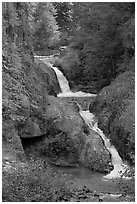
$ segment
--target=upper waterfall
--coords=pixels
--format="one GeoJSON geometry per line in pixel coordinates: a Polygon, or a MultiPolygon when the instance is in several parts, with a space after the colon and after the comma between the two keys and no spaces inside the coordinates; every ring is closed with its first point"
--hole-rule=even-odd
{"type": "Polygon", "coordinates": [[[58,68],[53,66],[50,64],[51,67],[55,72],[57,76],[59,83],[62,93],[60,93],[59,92],[58,97],[88,97],[93,96],[93,97],[97,95],[95,94],[87,93],[80,91],[76,92],[72,92],[70,89],[68,81],[64,75],[58,68]]]}
{"type": "Polygon", "coordinates": [[[61,90],[62,92],[57,95],[59,97],[94,97],[97,95],[95,94],[87,93],[80,91],[76,92],[72,92],[69,85],[68,81],[64,75],[58,68],[53,66],[52,64],[53,58],[52,60],[53,56],[52,55],[50,56],[35,56],[35,58],[39,57],[41,61],[42,59],[45,63],[46,64],[52,68],[55,72],[57,76],[61,90]]]}
{"type": "Polygon", "coordinates": [[[52,66],[52,68],[55,72],[57,76],[61,90],[63,94],[66,93],[71,92],[68,81],[61,71],[57,68],[52,66]]]}

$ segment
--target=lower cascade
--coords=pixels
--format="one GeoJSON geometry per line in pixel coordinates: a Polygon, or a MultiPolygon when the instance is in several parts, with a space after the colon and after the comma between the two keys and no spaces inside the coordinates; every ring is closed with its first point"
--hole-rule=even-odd
{"type": "MultiPolygon", "coordinates": [[[[103,140],[106,147],[110,153],[111,155],[112,163],[114,167],[114,169],[108,174],[102,177],[105,179],[109,179],[120,178],[131,179],[128,177],[123,176],[123,175],[128,169],[128,165],[124,164],[118,152],[114,146],[110,144],[110,139],[109,139],[104,135],[103,131],[98,128],[97,120],[96,119],[94,115],[95,114],[90,113],[89,110],[83,111],[79,106],[80,110],[79,113],[82,117],[86,123],[89,127],[90,128],[99,134],[99,135],[103,140]]],[[[50,57],[44,57],[43,55],[43,59],[41,56],[41,60],[42,60],[55,71],[56,74],[59,82],[62,93],[60,93],[56,96],[61,97],[92,97],[96,96],[96,94],[86,93],[80,91],[78,92],[72,92],[70,89],[68,81],[61,71],[56,67],[52,66],[51,62],[50,61],[50,57]]]]}
{"type": "MultiPolygon", "coordinates": [[[[101,131],[98,127],[94,114],[93,114],[88,111],[82,111],[81,109],[80,114],[83,118],[89,127],[100,135],[104,142],[106,147],[107,148],[111,155],[112,163],[114,167],[114,168],[110,173],[103,177],[106,179],[120,178],[125,171],[127,170],[128,166],[124,164],[118,152],[114,146],[112,145],[111,144],[109,139],[107,138],[106,137],[103,133],[103,131],[101,131]]],[[[127,179],[129,179],[126,177],[122,177],[127,179]]]]}

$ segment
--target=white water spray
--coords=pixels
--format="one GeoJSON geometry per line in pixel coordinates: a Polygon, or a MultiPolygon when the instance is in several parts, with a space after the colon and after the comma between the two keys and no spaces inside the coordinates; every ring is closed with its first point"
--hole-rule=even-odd
{"type": "MultiPolygon", "coordinates": [[[[114,167],[114,168],[110,173],[103,177],[106,179],[109,179],[120,178],[126,170],[127,170],[128,166],[124,164],[118,152],[114,146],[112,145],[111,145],[110,141],[103,133],[98,127],[95,116],[91,113],[90,114],[89,110],[85,111],[80,110],[80,114],[83,118],[89,127],[93,130],[98,133],[103,140],[105,144],[106,148],[107,148],[111,155],[112,163],[114,167]]],[[[56,67],[53,67],[50,62],[50,57],[46,57],[46,58],[41,59],[44,60],[46,64],[48,64],[55,72],[57,76],[60,86],[62,93],[60,93],[59,92],[58,97],[83,97],[96,96],[95,94],[85,93],[80,91],[75,93],[71,91],[69,85],[68,81],[61,71],[56,67]]],[[[127,178],[128,179],[127,177],[123,177],[123,178],[127,178]]]]}
{"type": "MultiPolygon", "coordinates": [[[[89,127],[100,135],[104,142],[106,147],[110,153],[111,155],[112,163],[114,167],[114,168],[110,173],[103,177],[106,179],[109,179],[120,178],[126,170],[127,170],[128,166],[124,164],[118,152],[114,146],[112,145],[111,144],[109,139],[107,138],[106,137],[103,132],[99,129],[94,115],[88,111],[82,111],[81,109],[80,114],[83,118],[89,127]]],[[[122,177],[127,179],[129,178],[127,177],[122,177]]]]}
{"type": "Polygon", "coordinates": [[[57,76],[61,90],[62,92],[58,94],[58,97],[85,97],[96,96],[96,94],[92,94],[79,91],[77,92],[72,92],[70,89],[70,87],[68,81],[61,71],[57,68],[52,66],[51,64],[51,67],[55,72],[57,76]]]}
{"type": "Polygon", "coordinates": [[[62,93],[62,94],[69,93],[71,92],[68,81],[61,71],[57,68],[52,66],[51,67],[55,72],[57,76],[59,83],[62,93]]]}
{"type": "MultiPolygon", "coordinates": [[[[52,60],[53,56],[49,56],[45,57],[47,56],[43,57],[45,56],[40,56],[40,61],[41,60],[42,60],[49,66],[54,70],[57,76],[61,90],[61,93],[60,93],[56,96],[61,97],[91,97],[89,96],[94,97],[97,95],[95,94],[87,93],[80,91],[76,92],[72,92],[70,89],[70,87],[68,81],[62,72],[56,67],[52,66],[52,60]]],[[[39,56],[35,56],[35,58],[38,58],[39,56]]]]}

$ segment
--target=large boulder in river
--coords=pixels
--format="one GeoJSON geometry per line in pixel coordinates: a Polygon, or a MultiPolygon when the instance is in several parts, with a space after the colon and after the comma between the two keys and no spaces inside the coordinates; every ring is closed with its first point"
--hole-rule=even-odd
{"type": "Polygon", "coordinates": [[[83,119],[79,113],[79,109],[76,105],[76,103],[62,101],[61,99],[49,96],[48,101],[48,106],[46,110],[47,126],[47,137],[43,141],[44,144],[41,143],[40,146],[45,146],[44,153],[46,149],[46,155],[52,156],[52,160],[56,165],[67,166],[83,165],[95,171],[104,172],[108,171],[111,167],[111,160],[110,155],[103,142],[101,137],[96,133],[87,127],[83,119]]]}
{"type": "Polygon", "coordinates": [[[108,86],[102,89],[102,90],[97,96],[91,103],[89,108],[91,112],[95,114],[98,118],[99,126],[107,136],[111,139],[111,143],[115,146],[119,153],[122,158],[129,161],[129,162],[134,163],[135,140],[135,92],[134,94],[135,79],[134,72],[129,71],[120,75],[108,86]]]}
{"type": "Polygon", "coordinates": [[[82,133],[83,129],[83,120],[75,109],[75,108],[72,107],[72,103],[70,104],[66,102],[62,101],[59,97],[58,99],[52,96],[51,95],[48,99],[48,104],[47,109],[45,114],[47,119],[47,127],[48,135],[50,135],[51,139],[55,137],[58,137],[58,142],[56,139],[56,143],[58,143],[58,150],[63,144],[65,149],[66,147],[66,153],[68,148],[70,145],[73,149],[74,154],[77,155],[75,158],[77,157],[77,161],[75,161],[76,163],[78,162],[78,158],[81,153],[84,143],[84,138],[82,133]],[[58,135],[61,134],[61,135],[59,138],[58,135]],[[71,146],[70,144],[71,142],[71,146]]]}
{"type": "Polygon", "coordinates": [[[100,135],[94,131],[90,129],[89,131],[89,135],[88,136],[84,147],[82,151],[81,158],[81,160],[84,166],[89,168],[94,171],[103,172],[110,172],[111,169],[112,171],[113,166],[112,166],[110,154],[106,147],[105,146],[103,140],[102,140],[100,135]]]}

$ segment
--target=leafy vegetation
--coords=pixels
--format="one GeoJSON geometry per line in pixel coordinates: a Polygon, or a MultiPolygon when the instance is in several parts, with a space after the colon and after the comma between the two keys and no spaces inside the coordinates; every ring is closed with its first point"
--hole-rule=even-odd
{"type": "MultiPolygon", "coordinates": [[[[134,3],[95,3],[88,2],[88,3],[81,2],[79,3],[74,3],[73,8],[72,17],[73,21],[72,23],[75,27],[73,35],[71,42],[75,42],[75,46],[71,47],[72,51],[76,49],[79,53],[79,63],[73,64],[70,68],[69,79],[73,81],[74,85],[81,84],[84,86],[88,86],[95,82],[95,86],[98,92],[102,88],[107,85],[119,74],[125,71],[130,70],[134,70],[134,46],[135,35],[134,31],[135,27],[134,20],[134,11],[135,13],[134,3]]],[[[69,58],[68,61],[69,64],[69,58]]]]}

